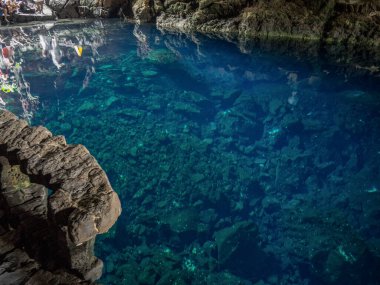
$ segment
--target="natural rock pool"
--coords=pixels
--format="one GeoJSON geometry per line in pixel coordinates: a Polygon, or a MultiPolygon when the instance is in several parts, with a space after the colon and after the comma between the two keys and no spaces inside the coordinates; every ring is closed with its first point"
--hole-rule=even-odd
{"type": "Polygon", "coordinates": [[[220,39],[160,31],[150,25],[137,25],[114,21],[85,21],[72,24],[45,25],[1,30],[0,35],[4,46],[14,46],[14,56],[3,56],[2,64],[0,106],[28,119],[34,125],[43,124],[57,135],[64,134],[68,142],[84,144],[97,159],[108,175],[112,185],[122,201],[123,212],[116,225],[106,234],[97,238],[96,253],[105,263],[102,284],[224,284],[228,285],[241,284],[380,284],[380,226],[380,82],[379,57],[366,53],[341,53],[339,47],[321,47],[305,42],[290,43],[284,40],[271,42],[249,42],[239,45],[220,39]]]}

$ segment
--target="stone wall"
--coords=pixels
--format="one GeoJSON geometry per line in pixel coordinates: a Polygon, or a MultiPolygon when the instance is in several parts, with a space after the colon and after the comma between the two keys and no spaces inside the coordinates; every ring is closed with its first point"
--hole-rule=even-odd
{"type": "Polygon", "coordinates": [[[380,1],[374,0],[318,0],[314,1],[304,0],[166,0],[146,1],[142,0],[131,1],[134,18],[151,22],[156,21],[158,27],[166,29],[178,30],[186,32],[193,32],[193,31],[237,38],[241,40],[259,37],[283,37],[301,39],[323,40],[325,42],[337,42],[353,44],[359,44],[374,47],[380,46],[380,1]]]}
{"type": "Polygon", "coordinates": [[[107,232],[117,219],[121,212],[121,206],[118,196],[112,189],[105,173],[83,145],[67,145],[63,136],[54,136],[44,127],[31,127],[24,121],[7,111],[0,111],[0,270],[0,284],[51,284],[90,284],[101,277],[103,262],[92,254],[96,235],[107,232]]]}

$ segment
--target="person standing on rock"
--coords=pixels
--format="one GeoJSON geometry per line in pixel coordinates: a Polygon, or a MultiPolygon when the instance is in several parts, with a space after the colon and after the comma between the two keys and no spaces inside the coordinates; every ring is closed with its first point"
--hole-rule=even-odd
{"type": "Polygon", "coordinates": [[[8,14],[8,9],[6,4],[5,1],[2,1],[0,0],[0,16],[3,16],[6,23],[9,23],[8,14]]]}
{"type": "Polygon", "coordinates": [[[38,14],[43,14],[43,10],[44,0],[35,0],[36,12],[38,14]]]}

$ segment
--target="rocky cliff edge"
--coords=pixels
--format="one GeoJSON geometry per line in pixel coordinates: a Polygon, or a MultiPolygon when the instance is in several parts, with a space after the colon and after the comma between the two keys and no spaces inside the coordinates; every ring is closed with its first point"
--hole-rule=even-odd
{"type": "Polygon", "coordinates": [[[54,136],[44,127],[30,127],[25,120],[20,120],[10,112],[2,110],[0,114],[0,254],[1,261],[0,270],[0,284],[60,284],[89,284],[101,277],[103,262],[93,255],[93,248],[96,235],[107,232],[117,219],[121,212],[121,206],[118,196],[113,190],[106,175],[95,159],[83,145],[68,145],[63,136],[54,136]]]}

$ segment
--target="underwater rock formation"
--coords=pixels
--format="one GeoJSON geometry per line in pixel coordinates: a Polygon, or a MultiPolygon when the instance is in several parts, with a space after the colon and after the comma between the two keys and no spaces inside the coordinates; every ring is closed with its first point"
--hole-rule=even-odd
{"type": "Polygon", "coordinates": [[[63,136],[54,136],[44,127],[29,127],[26,121],[20,120],[9,111],[0,111],[0,153],[1,179],[0,206],[1,234],[0,238],[2,269],[0,276],[0,283],[4,284],[1,280],[14,280],[10,284],[23,284],[28,280],[29,284],[40,284],[38,280],[57,280],[61,283],[74,284],[86,284],[81,282],[85,280],[91,282],[100,278],[102,272],[103,262],[93,255],[93,248],[96,235],[107,232],[117,219],[121,212],[121,205],[118,197],[111,187],[106,175],[85,147],[81,145],[67,145],[63,136]]]}
{"type": "Polygon", "coordinates": [[[214,233],[217,249],[218,263],[220,267],[235,273],[240,276],[244,276],[253,279],[268,273],[268,265],[274,266],[276,260],[260,249],[258,245],[260,241],[258,237],[258,230],[256,225],[249,221],[243,221],[237,223],[230,227],[224,228],[214,233]],[[247,266],[245,260],[250,260],[251,264],[247,266]]]}

